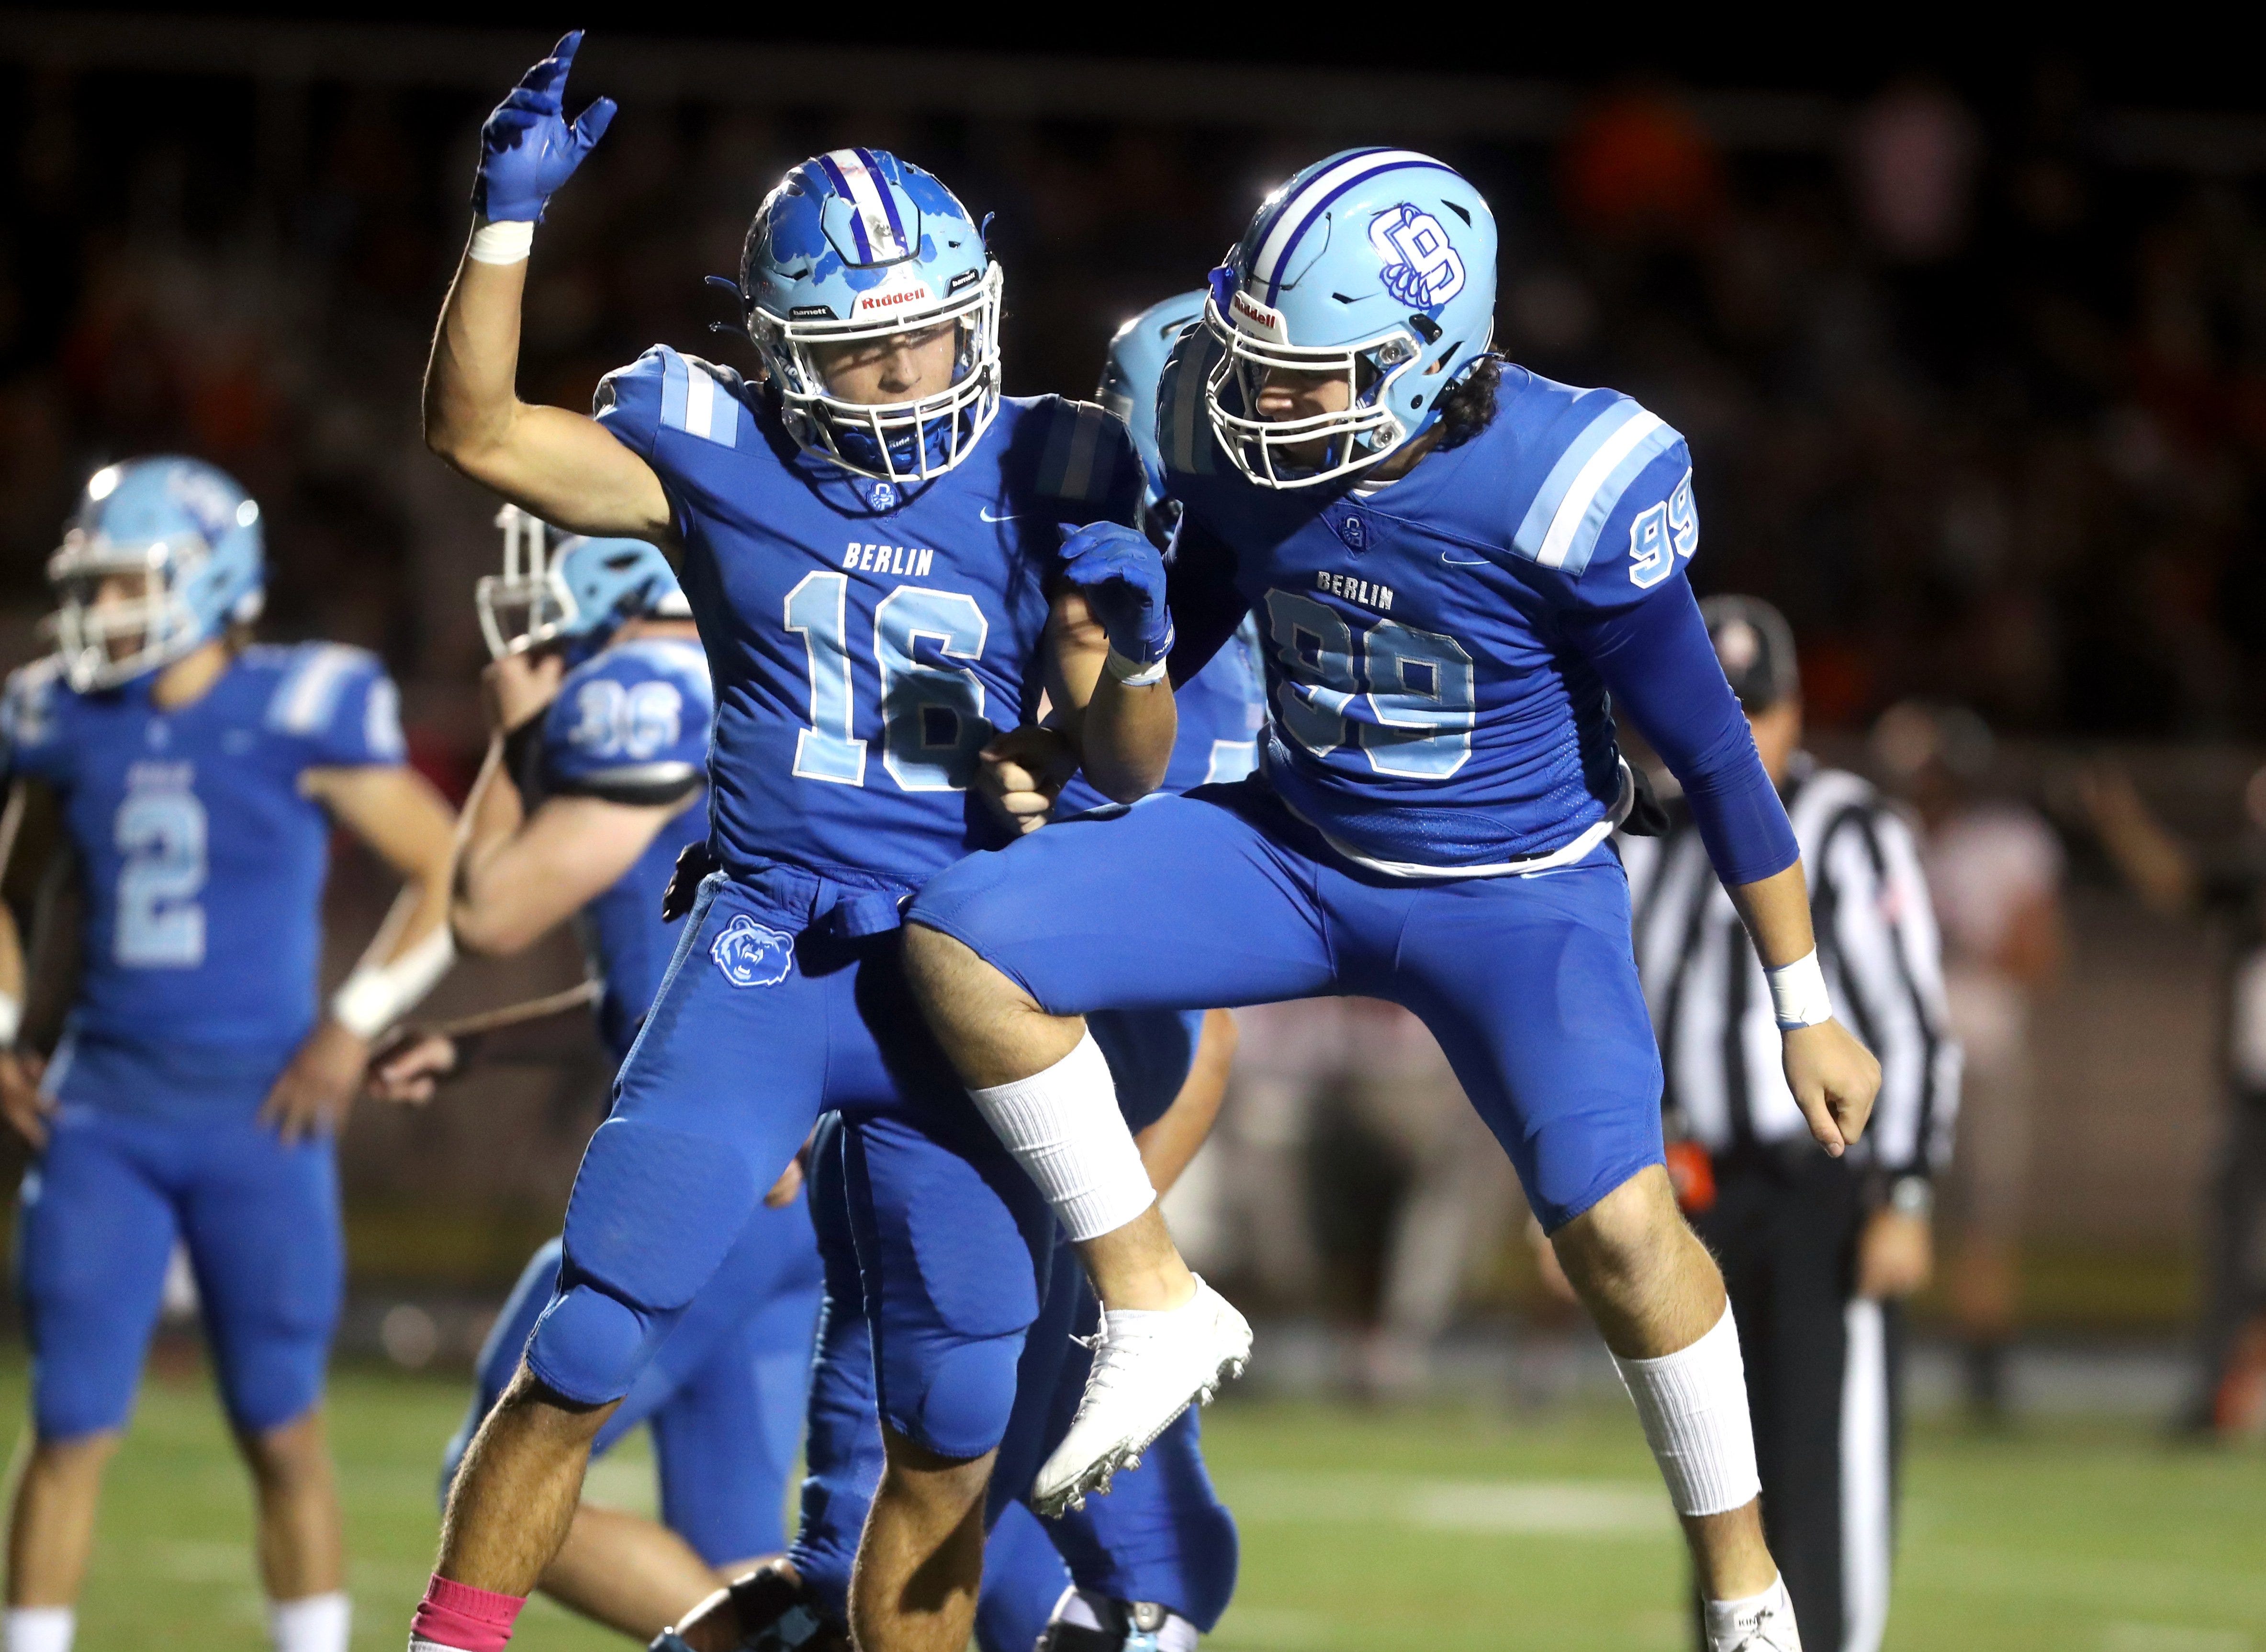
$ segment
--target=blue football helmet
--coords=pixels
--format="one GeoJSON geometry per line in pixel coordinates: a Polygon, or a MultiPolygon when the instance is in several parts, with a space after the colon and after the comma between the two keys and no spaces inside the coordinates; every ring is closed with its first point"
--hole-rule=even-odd
{"type": "Polygon", "coordinates": [[[1122,325],[1110,341],[1096,400],[1128,425],[1143,464],[1151,504],[1161,498],[1164,484],[1162,455],[1156,435],[1158,389],[1167,356],[1180,335],[1204,315],[1206,293],[1202,289],[1174,296],[1151,306],[1122,325]]]}
{"type": "Polygon", "coordinates": [[[236,480],[210,464],[166,455],[106,465],[89,479],[59,549],[50,557],[46,574],[59,599],[51,623],[66,680],[80,692],[122,684],[172,662],[235,625],[256,620],[264,604],[265,564],[259,508],[236,480]]]}
{"type": "Polygon", "coordinates": [[[939,179],[885,151],[848,147],[817,157],[795,168],[764,200],[748,231],[740,282],[744,324],[781,402],[786,429],[801,448],[857,474],[902,483],[923,481],[954,467],[969,452],[997,414],[1000,392],[998,338],[1002,277],[987,252],[983,229],[939,179]],[[872,341],[947,325],[958,330],[957,372],[950,389],[927,398],[875,405],[854,404],[832,394],[813,354],[813,347],[872,341]]]}
{"type": "Polygon", "coordinates": [[[593,653],[625,622],[640,617],[690,618],[690,605],[664,553],[644,540],[568,536],[550,546],[546,524],[514,506],[506,505],[495,519],[503,534],[503,569],[477,582],[474,596],[485,640],[494,659],[557,641],[593,653]]]}
{"type": "Polygon", "coordinates": [[[1224,347],[1205,391],[1212,428],[1232,460],[1254,482],[1277,489],[1313,486],[1367,468],[1430,428],[1448,395],[1487,352],[1492,335],[1497,242],[1492,213],[1478,191],[1444,163],[1407,150],[1370,148],[1344,151],[1306,168],[1267,199],[1224,265],[1212,273],[1204,318],[1224,347]],[[1343,376],[1349,390],[1344,410],[1295,420],[1268,421],[1253,415],[1259,391],[1273,371],[1343,376]]]}

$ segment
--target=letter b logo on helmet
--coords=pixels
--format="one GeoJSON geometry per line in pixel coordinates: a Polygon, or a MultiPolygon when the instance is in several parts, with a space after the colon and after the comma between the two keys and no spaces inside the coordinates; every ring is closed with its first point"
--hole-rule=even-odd
{"type": "Polygon", "coordinates": [[[1412,308],[1427,310],[1444,303],[1463,290],[1466,280],[1465,266],[1438,219],[1411,203],[1403,202],[1372,219],[1369,236],[1383,264],[1378,275],[1389,296],[1412,308]]]}
{"type": "Polygon", "coordinates": [[[711,945],[712,958],[727,980],[735,987],[748,988],[774,985],[788,975],[793,961],[793,943],[792,936],[761,924],[743,913],[735,917],[711,945]]]}

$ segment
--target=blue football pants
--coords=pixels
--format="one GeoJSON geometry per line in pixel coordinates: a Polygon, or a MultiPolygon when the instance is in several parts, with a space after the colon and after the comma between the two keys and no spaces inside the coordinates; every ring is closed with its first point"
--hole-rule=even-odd
{"type": "Polygon", "coordinates": [[[1572,866],[1530,876],[1410,881],[1370,873],[1339,858],[1258,778],[1147,799],[1120,814],[1061,822],[998,852],[971,856],[933,879],[912,904],[908,918],[954,936],[1011,977],[1051,1013],[1246,1005],[1327,995],[1365,995],[1400,1003],[1424,1021],[1513,1163],[1544,1228],[1554,1232],[1645,1166],[1662,1162],[1661,1066],[1634,962],[1626,877],[1610,847],[1572,866]]]}
{"type": "Polygon", "coordinates": [[[53,1121],[50,1141],[25,1176],[19,1219],[17,1281],[33,1353],[33,1415],[39,1438],[53,1442],[124,1427],[162,1306],[163,1284],[176,1239],[187,1248],[225,1411],[238,1430],[259,1434],[298,1419],[318,1403],[344,1289],[344,1250],[333,1142],[325,1136],[287,1147],[274,1130],[255,1122],[265,1085],[230,1107],[181,1119],[128,1115],[66,1099],[53,1121]]]}

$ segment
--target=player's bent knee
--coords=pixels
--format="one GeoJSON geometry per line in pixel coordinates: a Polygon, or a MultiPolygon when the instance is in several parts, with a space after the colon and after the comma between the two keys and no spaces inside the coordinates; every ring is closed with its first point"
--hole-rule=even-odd
{"type": "Polygon", "coordinates": [[[881,1409],[886,1428],[937,1458],[965,1460],[985,1457],[998,1446],[1005,1433],[1012,1408],[1023,1336],[1020,1331],[1009,1334],[969,1341],[932,1354],[912,1380],[885,1381],[881,1409]]]}
{"type": "Polygon", "coordinates": [[[536,1323],[521,1371],[499,1400],[499,1409],[540,1400],[545,1389],[571,1407],[584,1408],[612,1403],[625,1395],[645,1367],[656,1338],[647,1316],[586,1277],[564,1287],[536,1323]]]}

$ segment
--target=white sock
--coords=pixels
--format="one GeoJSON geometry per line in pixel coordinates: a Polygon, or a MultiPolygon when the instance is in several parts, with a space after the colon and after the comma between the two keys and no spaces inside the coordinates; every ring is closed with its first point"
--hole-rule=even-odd
{"type": "Polygon", "coordinates": [[[1002,1143],[1046,1196],[1070,1239],[1079,1242],[1110,1232],[1142,1215],[1156,1198],[1131,1134],[1117,1106],[1113,1077],[1099,1045],[1089,1030],[1071,1051],[1051,1067],[1020,1081],[969,1092],[975,1103],[1002,1143]]]}
{"type": "Polygon", "coordinates": [[[1678,1514],[1687,1516],[1710,1515],[1740,1508],[1758,1496],[1761,1489],[1736,1323],[1728,1305],[1715,1327],[1692,1345],[1668,1356],[1646,1359],[1614,1358],[1678,1514]]]}
{"type": "Polygon", "coordinates": [[[1785,1629],[1798,1634],[1792,1604],[1781,1577],[1776,1578],[1769,1588],[1757,1595],[1729,1601],[1706,1601],[1704,1606],[1706,1633],[1710,1652],[1718,1648],[1737,1648],[1756,1620],[1766,1609],[1778,1608],[1782,1612],[1785,1629]]]}
{"type": "Polygon", "coordinates": [[[347,1593],[339,1590],[281,1602],[270,1602],[268,1612],[270,1635],[276,1652],[347,1652],[350,1638],[351,1603],[347,1593]]]}
{"type": "Polygon", "coordinates": [[[68,1606],[7,1608],[4,1615],[4,1631],[0,1631],[0,1641],[4,1641],[4,1652],[70,1652],[75,1633],[75,1609],[68,1606]]]}

